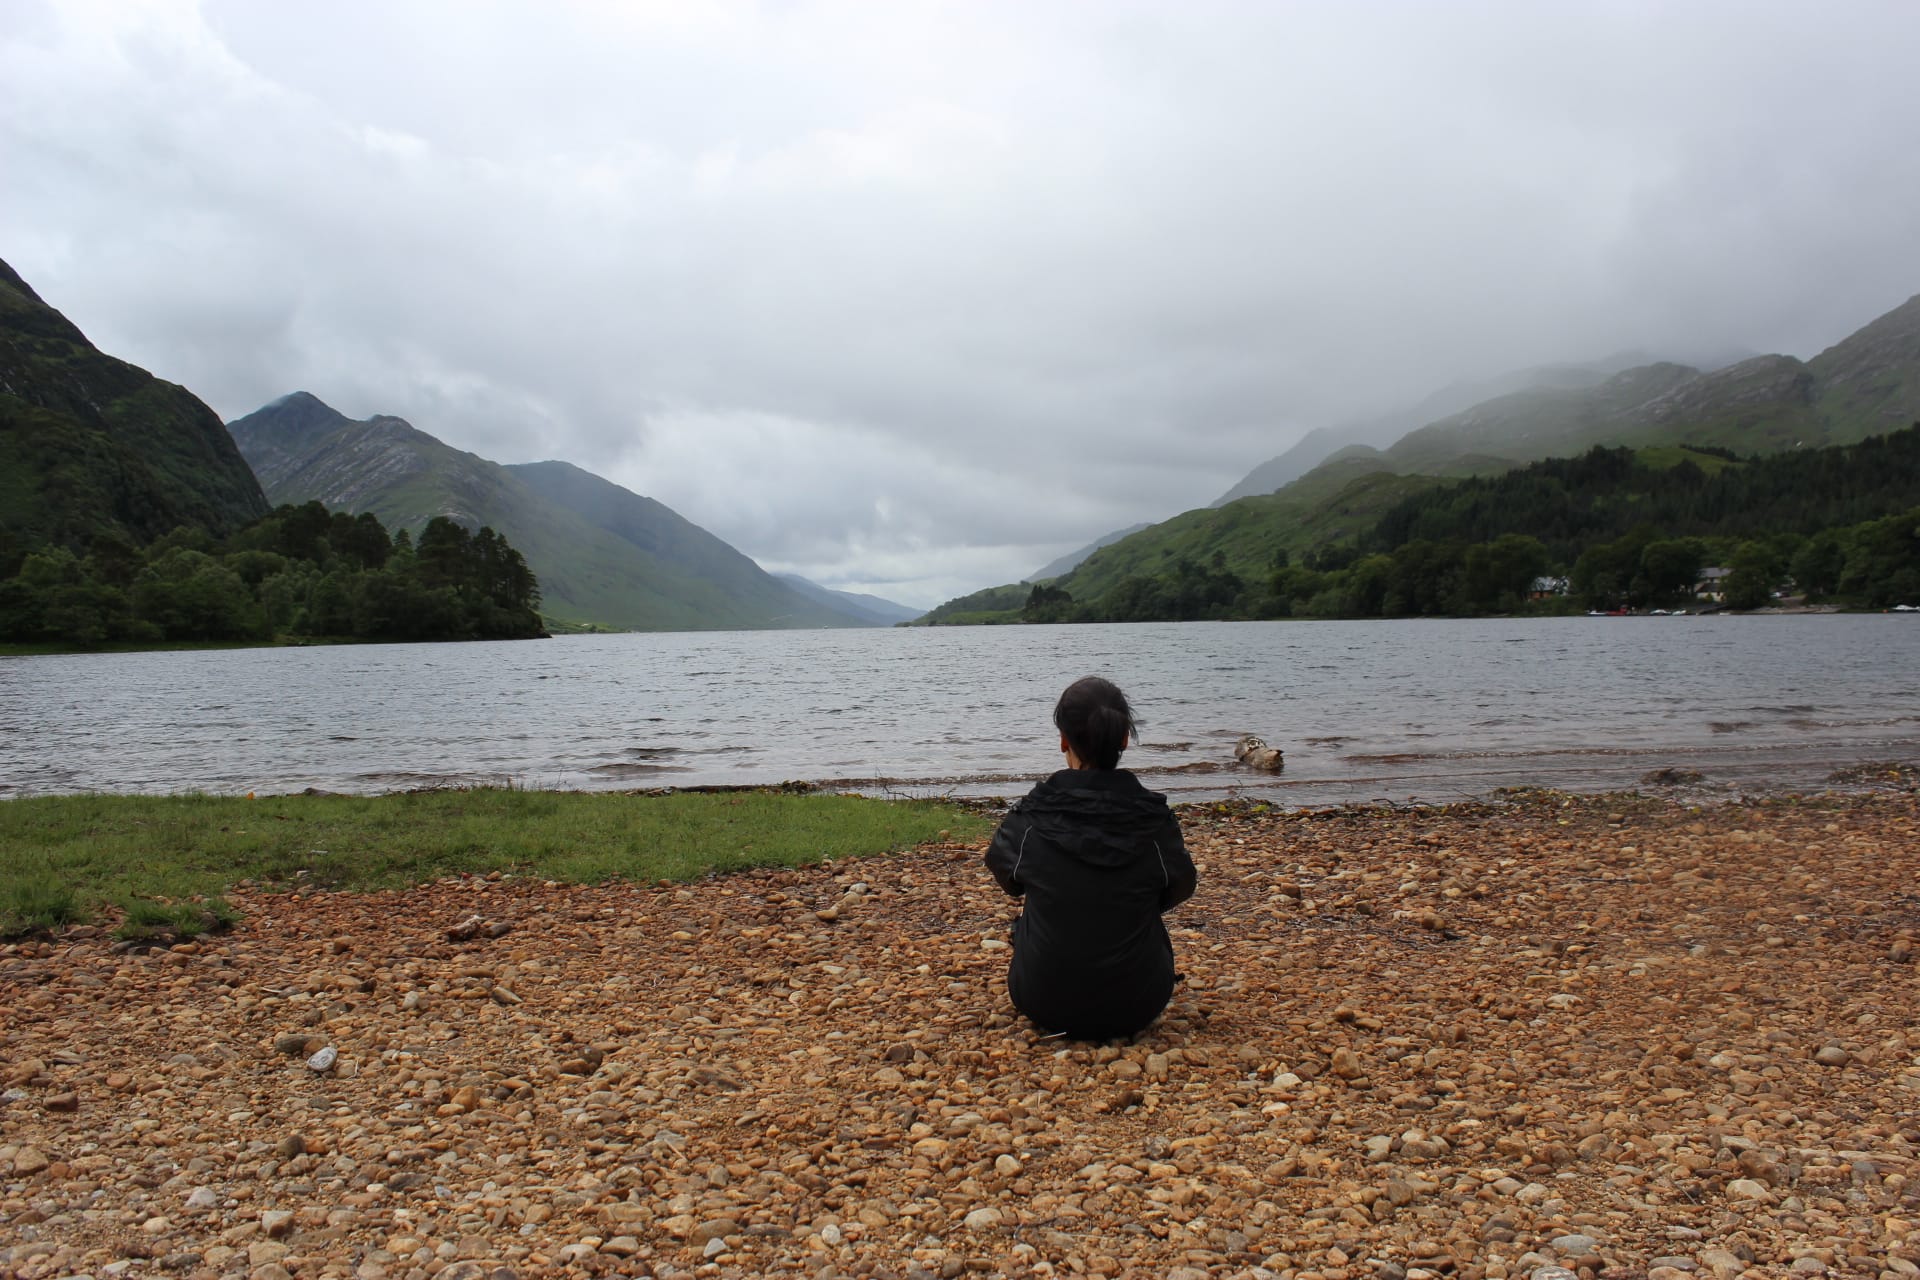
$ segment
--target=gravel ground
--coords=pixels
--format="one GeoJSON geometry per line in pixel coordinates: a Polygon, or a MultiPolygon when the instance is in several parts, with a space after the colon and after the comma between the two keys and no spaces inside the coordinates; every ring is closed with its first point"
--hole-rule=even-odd
{"type": "Polygon", "coordinates": [[[1186,980],[1164,1019],[1132,1044],[1093,1046],[1041,1040],[1008,1006],[1002,981],[1011,908],[982,869],[977,845],[679,886],[563,886],[522,879],[458,879],[387,895],[235,893],[247,919],[230,935],[136,952],[89,928],[0,950],[0,1274],[240,1277],[837,1276],[1079,1275],[1361,1277],[1920,1275],[1920,981],[1920,795],[1893,792],[1699,807],[1636,798],[1523,795],[1497,805],[1278,814],[1221,805],[1183,813],[1202,879],[1198,898],[1169,917],[1186,980]],[[326,1045],[338,1058],[325,1073],[306,1065],[326,1045]]]}

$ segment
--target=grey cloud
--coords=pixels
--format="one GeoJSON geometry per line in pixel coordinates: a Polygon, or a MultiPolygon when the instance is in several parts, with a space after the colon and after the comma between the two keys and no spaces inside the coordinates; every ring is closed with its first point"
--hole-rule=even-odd
{"type": "Polygon", "coordinates": [[[1920,288],[1907,277],[1920,202],[1920,89],[1906,66],[1920,26],[1912,6],[1407,4],[474,6],[436,1],[331,6],[324,20],[284,6],[163,0],[141,5],[19,4],[0,43],[0,156],[9,175],[0,252],[104,345],[199,391],[229,418],[300,386],[357,415],[393,411],[457,445],[506,461],[560,455],[663,499],[763,561],[845,585],[884,584],[916,599],[1014,577],[1107,530],[1203,503],[1309,428],[1405,403],[1455,378],[1630,349],[1681,355],[1742,348],[1810,353],[1920,288]]]}

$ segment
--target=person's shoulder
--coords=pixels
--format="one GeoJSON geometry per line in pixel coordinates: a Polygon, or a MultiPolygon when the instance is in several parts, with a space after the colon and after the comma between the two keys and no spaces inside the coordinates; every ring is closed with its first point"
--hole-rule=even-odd
{"type": "Polygon", "coordinates": [[[1170,803],[1165,794],[1148,788],[1131,770],[1117,768],[1112,771],[1117,778],[1124,779],[1125,788],[1139,803],[1166,809],[1171,811],[1170,803]]]}
{"type": "Polygon", "coordinates": [[[1036,809],[1044,807],[1049,797],[1058,792],[1060,775],[1056,773],[1035,783],[1028,792],[1012,801],[1008,809],[1008,816],[1018,813],[1030,813],[1036,809]]]}

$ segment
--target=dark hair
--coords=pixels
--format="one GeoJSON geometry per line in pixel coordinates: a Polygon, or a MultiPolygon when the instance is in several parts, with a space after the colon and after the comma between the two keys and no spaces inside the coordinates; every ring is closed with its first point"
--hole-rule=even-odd
{"type": "Polygon", "coordinates": [[[1126,697],[1117,686],[1102,677],[1088,676],[1074,682],[1063,692],[1054,710],[1054,723],[1082,762],[1096,769],[1113,769],[1130,741],[1137,737],[1138,728],[1126,697]]]}

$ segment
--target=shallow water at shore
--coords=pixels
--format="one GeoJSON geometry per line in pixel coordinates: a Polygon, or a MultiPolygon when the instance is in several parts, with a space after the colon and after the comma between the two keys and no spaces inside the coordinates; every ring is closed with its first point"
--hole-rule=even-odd
{"type": "Polygon", "coordinates": [[[1049,712],[1060,687],[1088,671],[1110,675],[1134,696],[1144,735],[1125,763],[1177,799],[1256,794],[1287,804],[1456,800],[1516,785],[1615,790],[1660,767],[1698,771],[1708,788],[1817,790],[1837,768],[1920,757],[1920,620],[1900,615],[1826,616],[1205,624],[580,636],[542,642],[50,656],[0,660],[0,795],[88,791],[382,791],[481,783],[596,790],[810,782],[886,794],[1013,795],[1060,763],[1049,712]],[[1231,759],[1234,740],[1254,732],[1287,752],[1283,775],[1250,774],[1231,759]]]}

